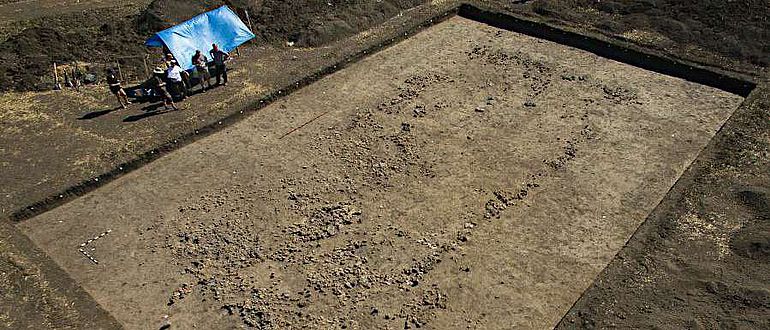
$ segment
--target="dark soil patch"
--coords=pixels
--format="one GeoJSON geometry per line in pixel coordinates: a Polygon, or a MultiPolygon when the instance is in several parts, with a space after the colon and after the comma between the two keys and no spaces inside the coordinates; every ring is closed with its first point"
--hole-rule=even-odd
{"type": "Polygon", "coordinates": [[[770,9],[766,0],[743,0],[737,1],[709,0],[695,1],[661,0],[628,1],[618,0],[540,0],[532,3],[532,9],[537,14],[579,25],[587,25],[609,34],[619,35],[636,30],[651,31],[670,40],[654,40],[648,44],[664,49],[680,47],[686,53],[689,45],[723,56],[765,67],[770,65],[770,9]]]}
{"type": "Polygon", "coordinates": [[[163,29],[190,18],[200,13],[226,4],[237,11],[246,22],[246,11],[251,21],[254,31],[262,41],[270,42],[283,41],[292,41],[301,46],[316,46],[348,36],[376,25],[404,10],[426,2],[425,0],[386,0],[378,1],[356,0],[319,1],[309,0],[294,1],[272,0],[199,0],[191,1],[169,0],[155,0],[139,18],[139,32],[149,33],[163,29]]]}
{"type": "MultiPolygon", "coordinates": [[[[11,90],[40,90],[52,87],[52,66],[55,62],[60,65],[78,61],[90,63],[112,63],[123,56],[140,56],[145,53],[145,48],[142,44],[143,39],[134,30],[131,17],[113,17],[109,9],[79,12],[60,16],[48,24],[26,29],[18,34],[12,36],[0,44],[0,91],[11,90]]],[[[83,73],[95,69],[82,67],[83,73]]],[[[127,59],[121,59],[122,64],[131,64],[127,59]]],[[[141,57],[137,57],[140,64],[141,57]]]]}
{"type": "Polygon", "coordinates": [[[754,219],[749,223],[733,234],[730,240],[730,249],[736,254],[749,259],[764,263],[770,263],[770,196],[760,188],[750,188],[739,192],[739,197],[741,201],[747,208],[751,209],[754,219]]]}

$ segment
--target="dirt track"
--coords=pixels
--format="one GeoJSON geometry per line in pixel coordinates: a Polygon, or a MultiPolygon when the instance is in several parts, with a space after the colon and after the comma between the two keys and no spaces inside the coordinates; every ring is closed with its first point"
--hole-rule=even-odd
{"type": "Polygon", "coordinates": [[[624,243],[741,101],[734,95],[634,68],[585,53],[455,17],[392,48],[372,56],[297,93],[226,130],[173,153],[78,200],[22,224],[23,230],[86,288],[95,299],[129,328],[151,328],[168,321],[177,326],[219,327],[244,323],[266,327],[345,325],[353,328],[467,325],[480,328],[521,327],[540,328],[554,325],[624,243]],[[108,229],[110,233],[87,248],[100,263],[94,266],[76,247],[108,229]],[[321,115],[301,130],[282,136],[321,115]]]}

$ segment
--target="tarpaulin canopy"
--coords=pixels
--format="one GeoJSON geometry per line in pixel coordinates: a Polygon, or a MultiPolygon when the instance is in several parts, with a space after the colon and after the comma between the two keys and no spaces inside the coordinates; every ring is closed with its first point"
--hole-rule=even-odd
{"type": "Polygon", "coordinates": [[[217,9],[204,13],[175,26],[159,32],[145,42],[148,47],[161,47],[165,45],[171,52],[183,69],[189,69],[193,67],[191,60],[197,49],[210,59],[209,52],[213,44],[217,44],[220,49],[226,52],[230,52],[238,46],[256,37],[228,6],[222,6],[217,9]]]}

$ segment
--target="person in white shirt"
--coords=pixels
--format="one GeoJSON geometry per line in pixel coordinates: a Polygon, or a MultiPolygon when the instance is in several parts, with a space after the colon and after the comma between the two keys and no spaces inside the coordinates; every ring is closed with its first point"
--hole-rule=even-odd
{"type": "Polygon", "coordinates": [[[175,60],[172,60],[167,70],[167,77],[172,86],[174,93],[179,95],[181,99],[185,99],[188,93],[187,88],[185,84],[182,76],[184,71],[178,64],[175,60]]]}

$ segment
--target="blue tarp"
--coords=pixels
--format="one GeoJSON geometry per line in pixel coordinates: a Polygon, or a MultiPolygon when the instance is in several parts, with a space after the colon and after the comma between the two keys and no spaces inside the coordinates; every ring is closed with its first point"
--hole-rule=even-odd
{"type": "Polygon", "coordinates": [[[256,37],[232,10],[225,5],[217,9],[204,13],[173,27],[159,32],[146,41],[146,45],[152,47],[161,47],[165,45],[171,52],[183,69],[189,69],[193,67],[191,60],[196,50],[200,50],[211,61],[209,53],[214,42],[220,49],[226,52],[230,52],[238,46],[256,37]]]}

